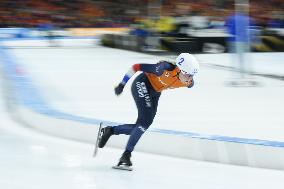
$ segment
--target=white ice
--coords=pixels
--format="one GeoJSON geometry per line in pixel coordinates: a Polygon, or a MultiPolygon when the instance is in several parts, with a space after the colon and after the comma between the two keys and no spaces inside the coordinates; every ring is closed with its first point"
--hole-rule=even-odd
{"type": "Polygon", "coordinates": [[[111,169],[111,166],[116,163],[121,153],[121,150],[107,148],[100,151],[96,159],[92,158],[93,145],[57,138],[40,133],[18,124],[11,120],[4,107],[3,96],[0,97],[0,117],[1,121],[0,132],[0,187],[7,189],[60,189],[64,188],[73,189],[150,189],[162,188],[164,189],[181,188],[222,189],[256,188],[261,189],[273,188],[276,189],[282,189],[284,182],[284,175],[283,171],[236,166],[182,159],[135,152],[132,160],[136,163],[134,171],[130,172],[115,170],[111,169]]]}
{"type": "MultiPolygon", "coordinates": [[[[185,88],[165,91],[161,97],[157,115],[151,127],[165,129],[211,134],[257,139],[284,141],[283,128],[284,120],[282,107],[284,103],[284,81],[261,77],[253,77],[262,85],[258,87],[244,87],[237,88],[224,86],[232,77],[232,71],[208,66],[208,64],[230,65],[229,55],[220,55],[196,55],[201,61],[201,70],[192,89],[185,88]]],[[[115,97],[113,89],[133,63],[155,63],[163,57],[97,46],[86,48],[43,48],[39,49],[29,48],[11,49],[17,60],[23,63],[24,67],[34,80],[37,86],[51,105],[65,112],[92,118],[96,118],[118,122],[134,122],[136,118],[136,108],[131,96],[128,84],[121,97],[115,97]]],[[[284,60],[284,53],[255,53],[253,57],[255,70],[261,73],[270,59],[271,68],[267,73],[273,72],[284,76],[284,72],[281,60],[284,60]]]]}

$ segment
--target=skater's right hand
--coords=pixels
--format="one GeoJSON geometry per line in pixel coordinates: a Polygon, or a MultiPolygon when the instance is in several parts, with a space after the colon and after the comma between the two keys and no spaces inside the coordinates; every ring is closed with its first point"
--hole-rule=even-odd
{"type": "Polygon", "coordinates": [[[114,88],[115,94],[118,96],[122,93],[125,85],[121,83],[119,83],[119,85],[114,88]]]}

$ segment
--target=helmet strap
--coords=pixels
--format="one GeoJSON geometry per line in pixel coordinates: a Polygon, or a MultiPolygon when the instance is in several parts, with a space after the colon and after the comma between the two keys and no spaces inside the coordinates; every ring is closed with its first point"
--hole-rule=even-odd
{"type": "Polygon", "coordinates": [[[176,73],[177,74],[173,76],[176,77],[174,76],[179,76],[179,75],[181,71],[177,66],[178,69],[176,73]]]}
{"type": "Polygon", "coordinates": [[[178,80],[180,80],[179,76],[181,72],[181,70],[179,70],[175,76],[176,78],[177,76],[178,80]]]}

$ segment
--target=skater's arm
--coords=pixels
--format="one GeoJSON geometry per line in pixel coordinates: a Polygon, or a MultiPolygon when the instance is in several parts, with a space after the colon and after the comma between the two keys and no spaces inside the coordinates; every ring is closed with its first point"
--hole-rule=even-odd
{"type": "Polygon", "coordinates": [[[156,64],[140,64],[140,71],[141,71],[154,74],[158,76],[162,75],[162,73],[166,70],[173,70],[175,67],[173,63],[166,61],[161,61],[156,64]]]}
{"type": "Polygon", "coordinates": [[[124,76],[121,82],[120,82],[121,84],[126,85],[126,84],[131,77],[138,71],[141,71],[140,66],[142,64],[136,64],[132,65],[128,71],[124,76]]]}
{"type": "Polygon", "coordinates": [[[144,72],[151,73],[158,75],[158,76],[162,74],[164,70],[168,70],[173,69],[174,65],[166,61],[160,61],[159,63],[155,64],[147,64],[143,63],[139,64],[134,64],[128,71],[124,76],[122,80],[119,84],[115,89],[115,93],[116,95],[120,95],[122,92],[124,87],[128,81],[136,72],[140,71],[144,72]]]}
{"type": "Polygon", "coordinates": [[[115,86],[115,93],[116,95],[120,95],[122,92],[126,84],[131,77],[138,71],[140,71],[140,64],[134,64],[128,71],[124,76],[122,80],[117,86],[116,88],[115,86]]]}
{"type": "Polygon", "coordinates": [[[132,76],[138,71],[146,72],[148,73],[152,73],[158,75],[158,76],[162,74],[164,70],[168,70],[169,69],[174,65],[170,63],[165,61],[160,61],[159,63],[155,64],[143,64],[145,63],[138,64],[134,64],[128,71],[123,78],[124,79],[120,82],[125,85],[132,76]]]}

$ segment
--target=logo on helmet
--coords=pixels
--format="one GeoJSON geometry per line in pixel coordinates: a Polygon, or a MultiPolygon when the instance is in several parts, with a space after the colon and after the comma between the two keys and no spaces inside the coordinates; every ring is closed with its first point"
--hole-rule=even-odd
{"type": "Polygon", "coordinates": [[[180,65],[181,66],[184,61],[184,58],[180,58],[180,62],[179,60],[178,65],[180,65]]]}

